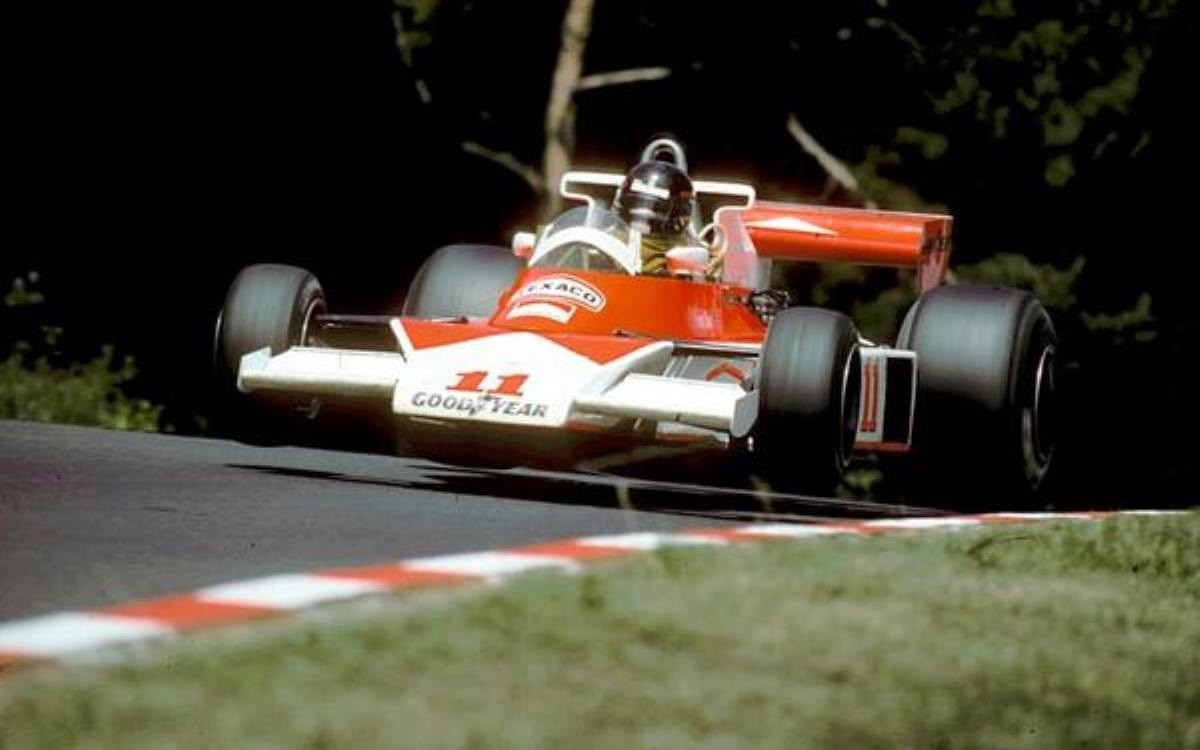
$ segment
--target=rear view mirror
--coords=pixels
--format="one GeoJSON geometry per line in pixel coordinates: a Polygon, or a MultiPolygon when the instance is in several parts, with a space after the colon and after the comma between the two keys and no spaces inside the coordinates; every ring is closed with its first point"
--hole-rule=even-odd
{"type": "Polygon", "coordinates": [[[514,233],[512,240],[512,248],[513,254],[517,257],[528,260],[532,255],[537,238],[535,233],[526,231],[519,231],[514,233]]]}

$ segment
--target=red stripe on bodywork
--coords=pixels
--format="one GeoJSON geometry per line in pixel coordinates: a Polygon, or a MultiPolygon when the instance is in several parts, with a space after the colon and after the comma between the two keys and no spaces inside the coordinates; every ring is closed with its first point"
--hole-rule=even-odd
{"type": "Polygon", "coordinates": [[[133,618],[150,620],[179,629],[190,629],[267,616],[277,613],[276,609],[206,601],[187,595],[182,595],[148,600],[100,609],[101,613],[133,618]]]}
{"type": "MultiPolygon", "coordinates": [[[[449,345],[498,335],[514,333],[533,333],[506,329],[480,324],[443,322],[403,319],[401,323],[413,346],[417,350],[449,345]]],[[[550,335],[534,333],[550,341],[603,365],[654,342],[650,340],[579,334],[554,334],[550,335]]]]}
{"type": "Polygon", "coordinates": [[[726,375],[732,378],[736,382],[740,384],[746,379],[746,374],[741,370],[726,362],[723,362],[709,370],[705,377],[709,381],[715,380],[722,375],[726,375]]]}
{"type": "Polygon", "coordinates": [[[910,452],[911,448],[910,444],[899,442],[863,442],[861,441],[854,444],[853,450],[882,453],[892,453],[897,454],[910,452]]]}
{"type": "Polygon", "coordinates": [[[458,343],[509,332],[504,330],[485,325],[465,323],[452,323],[405,319],[400,322],[416,350],[458,343]]]}
{"type": "Polygon", "coordinates": [[[864,375],[864,386],[866,394],[865,403],[861,404],[862,418],[860,429],[865,432],[874,432],[877,428],[876,418],[878,390],[878,364],[876,360],[871,360],[866,363],[864,375]]]}
{"type": "Polygon", "coordinates": [[[859,431],[865,432],[870,430],[870,401],[872,393],[870,364],[868,361],[863,369],[862,376],[862,397],[860,401],[860,412],[859,431]]]}
{"type": "Polygon", "coordinates": [[[645,339],[634,339],[604,336],[564,334],[544,336],[549,340],[590,359],[601,365],[606,364],[634,351],[656,342],[645,339]]]}

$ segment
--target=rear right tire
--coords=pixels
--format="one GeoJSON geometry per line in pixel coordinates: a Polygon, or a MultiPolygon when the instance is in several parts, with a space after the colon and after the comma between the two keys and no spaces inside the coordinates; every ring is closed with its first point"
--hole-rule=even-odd
{"type": "Polygon", "coordinates": [[[1027,501],[1045,479],[1055,449],[1055,329],[1044,307],[1028,292],[999,287],[955,286],[939,287],[923,295],[906,317],[897,345],[917,352],[918,387],[914,441],[914,478],[922,489],[967,505],[978,500],[1010,503],[1027,501]]]}

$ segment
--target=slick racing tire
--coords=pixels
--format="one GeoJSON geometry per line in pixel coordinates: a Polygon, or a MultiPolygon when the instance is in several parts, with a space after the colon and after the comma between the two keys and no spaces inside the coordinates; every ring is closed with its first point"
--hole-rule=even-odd
{"type": "Polygon", "coordinates": [[[425,261],[414,278],[402,309],[402,315],[420,318],[489,317],[495,312],[499,298],[513,283],[518,273],[524,266],[524,261],[505,248],[482,245],[459,244],[442,247],[425,261]]]}
{"type": "Polygon", "coordinates": [[[1057,333],[1044,307],[1028,292],[1000,287],[942,286],[924,294],[906,316],[897,346],[917,352],[918,389],[914,430],[914,480],[923,489],[967,505],[978,501],[1027,502],[1045,479],[1054,451],[1056,427],[1055,357],[1057,333]]]}
{"type": "Polygon", "coordinates": [[[833,493],[849,464],[857,429],[861,381],[861,370],[857,330],[848,316],[828,310],[801,307],[782,310],[770,324],[758,368],[756,387],[759,393],[759,417],[753,435],[754,458],[776,488],[827,496],[833,493]]]}
{"type": "Polygon", "coordinates": [[[316,405],[312,400],[267,393],[241,393],[237,388],[238,372],[242,356],[269,346],[272,355],[277,355],[291,347],[307,343],[310,335],[309,327],[314,316],[326,309],[324,294],[315,276],[304,269],[285,265],[261,264],[243,268],[230,286],[217,321],[214,346],[215,367],[220,395],[220,428],[242,441],[259,444],[277,444],[295,441],[296,431],[303,429],[305,421],[316,413],[316,405]]]}

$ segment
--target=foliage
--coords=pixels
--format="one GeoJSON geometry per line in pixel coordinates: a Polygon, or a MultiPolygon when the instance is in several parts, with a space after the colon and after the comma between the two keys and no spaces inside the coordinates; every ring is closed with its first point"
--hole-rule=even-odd
{"type": "Polygon", "coordinates": [[[955,273],[958,280],[964,283],[985,285],[990,284],[1021,288],[1031,291],[1048,309],[1069,312],[1074,311],[1078,304],[1075,286],[1085,267],[1085,259],[1079,256],[1068,268],[1061,269],[1049,264],[1035,264],[1026,256],[1013,253],[1002,253],[974,264],[958,268],[955,273]]]}
{"type": "Polygon", "coordinates": [[[1126,160],[1139,154],[1150,136],[1135,107],[1157,30],[1173,16],[1178,0],[1147,0],[1123,5],[1098,0],[1041,2],[1028,0],[990,0],[929,13],[923,8],[884,3],[860,20],[862,34],[877,42],[892,36],[902,68],[920,82],[922,97],[911,99],[903,120],[892,128],[888,146],[916,162],[907,177],[940,192],[954,184],[967,186],[968,170],[982,170],[974,189],[999,183],[1041,183],[1048,188],[1066,188],[1093,162],[1126,160]]]}
{"type": "Polygon", "coordinates": [[[1092,313],[1082,309],[1076,290],[1076,284],[1084,271],[1085,259],[1079,256],[1068,268],[1058,268],[1050,264],[1036,264],[1024,256],[1005,252],[975,264],[959,267],[956,278],[965,283],[1002,285],[1030,290],[1060,322],[1071,326],[1082,327],[1090,341],[1084,343],[1092,348],[1103,345],[1109,348],[1124,346],[1132,342],[1143,343],[1153,340],[1157,334],[1156,320],[1151,311],[1151,296],[1147,293],[1142,293],[1132,308],[1113,313],[1092,313]]]}
{"type": "MultiPolygon", "coordinates": [[[[128,397],[122,388],[137,376],[137,368],[131,356],[117,360],[112,345],[102,346],[99,356],[82,363],[63,362],[59,346],[63,333],[61,328],[43,324],[37,326],[37,336],[33,341],[21,340],[9,343],[7,356],[0,360],[0,418],[99,426],[114,429],[154,431],[158,429],[161,409],[145,400],[128,397]]],[[[36,308],[44,303],[44,297],[36,288],[39,279],[36,272],[15,280],[4,300],[4,309],[22,308],[36,315],[36,308]]]]}
{"type": "Polygon", "coordinates": [[[13,280],[10,290],[4,297],[4,306],[10,308],[44,304],[44,295],[36,287],[41,277],[35,270],[23,277],[18,277],[13,280]]]}
{"type": "Polygon", "coordinates": [[[153,431],[158,429],[160,409],[141,399],[132,399],[125,396],[120,387],[136,377],[137,371],[132,358],[126,358],[118,364],[114,363],[113,346],[105,345],[98,357],[86,363],[72,365],[64,369],[51,366],[46,357],[38,357],[30,364],[20,348],[0,363],[0,417],[36,421],[99,426],[114,429],[153,431]]]}
{"type": "Polygon", "coordinates": [[[825,264],[814,266],[781,264],[772,283],[788,288],[798,303],[840,310],[851,316],[863,336],[872,341],[883,342],[893,341],[903,316],[917,297],[914,274],[907,271],[894,272],[889,269],[872,269],[845,264],[825,264]]]}

